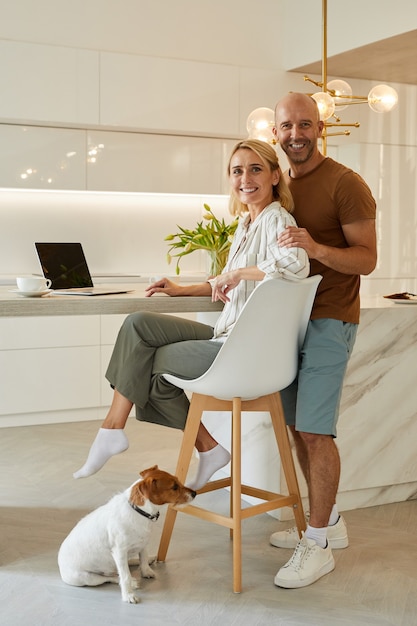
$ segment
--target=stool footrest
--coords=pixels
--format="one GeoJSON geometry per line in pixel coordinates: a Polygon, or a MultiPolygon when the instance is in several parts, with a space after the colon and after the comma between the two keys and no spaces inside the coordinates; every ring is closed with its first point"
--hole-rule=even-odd
{"type": "Polygon", "coordinates": [[[225,478],[212,481],[209,482],[197,491],[197,495],[199,495],[217,490],[222,488],[226,488],[231,486],[231,480],[230,476],[225,478]]]}
{"type": "MultiPolygon", "coordinates": [[[[270,497],[263,502],[258,504],[253,504],[246,508],[242,508],[240,512],[240,518],[245,519],[279,508],[286,506],[290,507],[298,503],[296,496],[276,494],[268,492],[270,497]]],[[[177,511],[186,513],[233,529],[233,518],[212,511],[196,505],[188,505],[186,506],[172,507],[177,511]]],[[[249,494],[245,493],[242,487],[242,493],[255,497],[262,497],[254,493],[258,490],[251,488],[249,494]]]]}
{"type": "Polygon", "coordinates": [[[192,505],[188,505],[180,508],[174,506],[173,508],[180,512],[182,512],[219,525],[224,526],[231,529],[234,527],[234,522],[232,518],[228,516],[217,513],[203,508],[192,505]]]}

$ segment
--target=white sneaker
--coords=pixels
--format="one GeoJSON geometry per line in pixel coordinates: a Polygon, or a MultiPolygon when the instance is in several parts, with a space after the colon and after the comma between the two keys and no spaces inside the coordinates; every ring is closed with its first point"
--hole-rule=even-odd
{"type": "Polygon", "coordinates": [[[275,577],[274,582],[276,586],[287,588],[299,588],[307,586],[313,583],[326,574],[332,571],[335,567],[334,559],[329,544],[323,549],[314,541],[307,538],[303,532],[303,537],[299,541],[291,558],[278,572],[275,577]]]}
{"type": "MultiPolygon", "coordinates": [[[[337,523],[332,526],[328,526],[327,531],[327,540],[331,549],[340,549],[348,547],[349,544],[346,525],[342,516],[339,516],[337,523]]],[[[299,535],[296,525],[286,530],[273,533],[270,537],[270,543],[273,547],[295,549],[299,541],[299,535]]],[[[307,520],[308,522],[308,516],[306,516],[307,520]]]]}

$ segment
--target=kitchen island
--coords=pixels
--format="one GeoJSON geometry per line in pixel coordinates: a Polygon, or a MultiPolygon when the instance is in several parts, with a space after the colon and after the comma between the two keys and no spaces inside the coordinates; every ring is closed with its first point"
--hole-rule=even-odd
{"type": "MultiPolygon", "coordinates": [[[[102,419],[110,402],[111,390],[104,375],[117,332],[126,314],[139,309],[194,316],[196,312],[214,312],[220,310],[221,305],[211,303],[210,298],[170,298],[162,295],[144,298],[144,285],[136,284],[132,294],[98,297],[50,296],[46,298],[26,299],[9,292],[10,287],[0,287],[0,367],[2,372],[0,394],[0,427],[102,419]]],[[[417,352],[417,305],[395,303],[380,296],[362,298],[360,324],[356,344],[349,364],[342,396],[337,442],[342,460],[342,470],[338,500],[340,511],[417,498],[417,385],[416,374],[417,352]]],[[[284,489],[279,457],[275,448],[269,417],[261,413],[243,416],[243,481],[277,492],[284,489]]],[[[230,444],[229,419],[224,415],[205,413],[204,422],[218,440],[227,448],[230,444]]],[[[306,488],[299,472],[302,495],[306,496],[306,488]]],[[[291,514],[283,508],[279,515],[291,514]]]]}

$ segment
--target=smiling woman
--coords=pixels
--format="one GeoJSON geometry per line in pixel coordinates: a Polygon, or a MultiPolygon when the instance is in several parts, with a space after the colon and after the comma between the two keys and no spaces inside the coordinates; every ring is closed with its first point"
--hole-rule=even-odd
{"type": "Polygon", "coordinates": [[[234,192],[241,202],[247,206],[253,220],[273,198],[273,186],[277,185],[279,180],[279,174],[278,170],[272,170],[261,160],[255,156],[258,156],[251,150],[240,148],[233,156],[230,163],[230,177],[232,188],[234,192]]]}
{"type": "Polygon", "coordinates": [[[228,173],[232,192],[229,205],[232,215],[242,215],[249,211],[256,217],[265,206],[275,200],[279,200],[280,204],[290,213],[294,207],[293,199],[283,178],[276,151],[265,142],[254,139],[248,139],[238,143],[232,152],[228,167],[228,173]]]}
{"type": "MultiPolygon", "coordinates": [[[[119,333],[106,374],[114,392],[112,405],[92,446],[86,463],[73,477],[82,478],[95,473],[114,455],[126,450],[128,443],[123,430],[133,405],[138,419],[183,430],[187,416],[189,403],[185,393],[166,381],[163,374],[167,373],[192,379],[207,371],[239,316],[244,305],[257,283],[265,279],[279,279],[284,275],[294,280],[307,277],[309,272],[309,260],[303,248],[279,246],[278,238],[287,228],[297,224],[285,206],[292,209],[292,199],[281,173],[276,153],[271,146],[256,140],[246,140],[237,144],[231,154],[228,170],[232,190],[230,207],[232,214],[238,216],[238,223],[226,266],[220,275],[204,283],[193,285],[180,285],[163,277],[145,290],[148,296],[162,293],[168,296],[211,295],[213,301],[223,301],[224,307],[214,327],[189,320],[158,315],[134,313],[125,320],[119,333]]],[[[213,473],[228,463],[230,455],[210,434],[201,422],[194,445],[200,454],[197,475],[189,487],[197,490],[209,480],[213,473]]]]}

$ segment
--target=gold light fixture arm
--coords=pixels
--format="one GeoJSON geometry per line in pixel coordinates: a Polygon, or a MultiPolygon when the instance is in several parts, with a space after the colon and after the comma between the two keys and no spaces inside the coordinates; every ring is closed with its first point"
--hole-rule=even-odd
{"type": "Polygon", "coordinates": [[[328,133],[326,131],[324,137],[337,136],[350,136],[351,133],[350,130],[344,130],[344,131],[332,133],[328,133]]]}
{"type": "Polygon", "coordinates": [[[311,78],[307,75],[304,75],[303,78],[304,81],[306,81],[310,82],[318,87],[322,88],[324,83],[316,81],[311,78]]]}
{"type": "MultiPolygon", "coordinates": [[[[328,93],[333,97],[337,97],[336,91],[327,87],[326,89],[323,89],[323,82],[316,81],[307,75],[304,75],[303,79],[321,88],[328,93]]],[[[359,102],[349,102],[349,104],[353,104],[368,103],[368,98],[369,97],[365,96],[345,95],[339,97],[342,97],[346,100],[356,100],[359,102]]],[[[338,104],[336,101],[335,106],[341,106],[344,104],[338,104]]],[[[312,94],[308,94],[309,96],[314,95],[312,94]]]]}
{"type": "Polygon", "coordinates": [[[341,123],[336,123],[326,122],[325,126],[328,127],[337,127],[341,126],[346,127],[353,127],[358,128],[360,127],[360,123],[359,122],[351,123],[345,123],[339,124],[341,123]]]}

